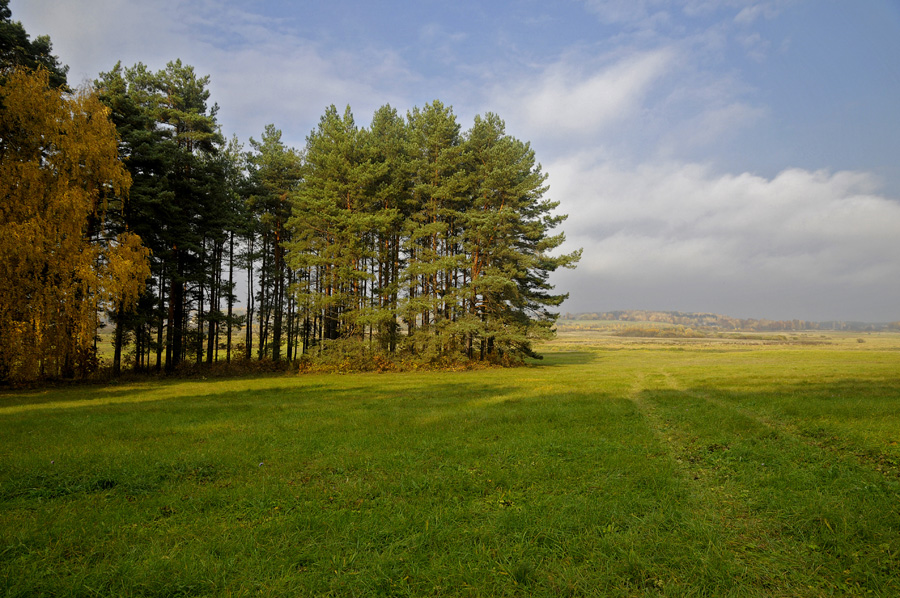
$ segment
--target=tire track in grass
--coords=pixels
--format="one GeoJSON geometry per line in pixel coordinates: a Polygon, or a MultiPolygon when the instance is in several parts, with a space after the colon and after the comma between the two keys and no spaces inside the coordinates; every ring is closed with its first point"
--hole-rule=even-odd
{"type": "MultiPolygon", "coordinates": [[[[768,428],[775,434],[780,434],[813,448],[823,451],[829,455],[831,459],[855,463],[886,476],[900,478],[900,463],[892,454],[857,445],[851,437],[835,435],[839,432],[829,432],[816,425],[810,432],[810,426],[805,426],[801,420],[786,415],[781,419],[759,413],[742,405],[734,398],[726,399],[716,396],[712,391],[692,390],[692,394],[722,409],[729,410],[755,421],[761,426],[768,428]]],[[[671,373],[666,372],[665,376],[670,387],[674,390],[681,390],[671,373]]]]}
{"type": "Polygon", "coordinates": [[[800,564],[791,560],[791,552],[785,542],[768,528],[765,521],[754,515],[739,499],[738,493],[714,476],[714,472],[694,456],[702,438],[683,426],[676,425],[666,410],[653,399],[659,392],[679,397],[688,395],[678,388],[671,374],[661,370],[653,373],[641,372],[637,374],[629,395],[680,474],[682,484],[690,496],[689,504],[699,536],[705,540],[706,546],[698,545],[692,547],[700,561],[706,561],[706,569],[698,573],[717,580],[717,585],[728,587],[728,580],[721,578],[731,576],[729,594],[771,596],[789,596],[818,595],[796,587],[788,581],[789,572],[800,564]],[[785,557],[773,558],[780,554],[785,557]]]}
{"type": "Polygon", "coordinates": [[[837,432],[829,432],[816,425],[810,431],[810,426],[804,426],[802,422],[788,416],[780,419],[759,413],[738,403],[733,399],[729,400],[718,397],[707,391],[692,391],[698,396],[723,409],[728,409],[754,420],[762,425],[814,448],[825,451],[835,459],[847,459],[852,456],[857,463],[885,475],[900,478],[900,464],[894,456],[886,452],[868,449],[855,443],[852,438],[839,436],[837,432]]]}
{"type": "Polygon", "coordinates": [[[770,591],[797,595],[831,593],[900,596],[900,543],[897,532],[900,527],[900,501],[895,482],[860,464],[852,455],[837,454],[807,441],[787,424],[776,422],[715,395],[713,391],[683,390],[669,371],[655,373],[657,385],[635,389],[634,400],[660,432],[686,476],[696,481],[699,495],[709,497],[725,528],[735,532],[727,539],[729,551],[746,556],[747,562],[766,564],[768,571],[759,573],[759,581],[770,591]]]}

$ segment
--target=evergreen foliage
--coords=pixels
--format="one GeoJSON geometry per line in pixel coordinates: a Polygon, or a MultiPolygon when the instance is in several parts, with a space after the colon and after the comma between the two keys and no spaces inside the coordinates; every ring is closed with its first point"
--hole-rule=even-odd
{"type": "Polygon", "coordinates": [[[231,277],[226,285],[222,276],[225,243],[232,247],[233,233],[240,228],[242,211],[235,198],[235,153],[223,152],[224,142],[216,120],[217,105],[209,106],[208,77],[198,77],[192,67],[175,60],[155,74],[142,64],[124,70],[119,63],[95,82],[95,87],[110,109],[120,135],[120,154],[135,181],[132,196],[117,225],[140,233],[152,251],[152,274],[137,313],[125,318],[114,311],[113,318],[117,323],[116,362],[125,338],[122,329],[127,328],[135,343],[134,367],[149,369],[153,351],[157,371],[164,365],[170,372],[191,355],[198,361],[212,362],[217,349],[218,325],[226,321],[221,311],[221,299],[233,304],[231,277]]]}
{"type": "Polygon", "coordinates": [[[48,35],[39,36],[32,40],[20,22],[13,21],[9,5],[9,0],[0,0],[0,78],[4,78],[17,68],[25,68],[32,71],[41,68],[47,70],[49,83],[53,88],[65,88],[68,66],[62,65],[57,57],[52,54],[52,44],[48,35]]]}
{"type": "Polygon", "coordinates": [[[471,130],[462,133],[451,108],[437,101],[409,112],[404,121],[390,105],[377,110],[369,130],[357,128],[349,106],[342,115],[331,105],[307,140],[303,179],[293,196],[293,214],[287,224],[293,238],[288,244],[288,264],[299,273],[295,294],[304,322],[303,352],[319,356],[328,351],[405,354],[436,362],[470,359],[508,361],[534,355],[530,343],[549,336],[556,315],[549,310],[564,301],[566,295],[554,295],[547,276],[559,267],[574,267],[581,251],[559,256],[550,255],[564,240],[564,235],[550,233],[566,217],[553,213],[558,204],[544,198],[546,180],[530,146],[506,134],[504,122],[494,114],[477,117],[471,130]]]}
{"type": "Polygon", "coordinates": [[[209,364],[224,358],[342,363],[447,363],[472,360],[510,362],[534,355],[530,343],[549,336],[563,295],[554,294],[547,276],[559,267],[574,267],[581,252],[552,256],[565,237],[551,232],[565,219],[545,197],[545,177],[529,145],[508,135],[498,115],[478,116],[469,131],[463,131],[451,107],[436,101],[403,115],[387,104],[376,111],[368,128],[358,126],[350,109],[328,108],[301,152],[286,146],[276,125],[268,125],[247,153],[235,138],[226,144],[217,121],[218,106],[210,103],[209,80],[177,59],[155,73],[141,63],[100,74],[91,91],[68,96],[65,73],[45,36],[31,41],[21,24],[12,21],[7,0],[0,0],[0,154],[3,238],[0,265],[8,286],[0,300],[0,379],[72,374],[77,355],[93,354],[102,311],[115,326],[113,373],[128,365],[137,371],[174,371],[186,360],[209,364]],[[244,270],[248,280],[245,313],[236,314],[235,273],[244,270]]]}
{"type": "Polygon", "coordinates": [[[301,176],[301,159],[297,152],[285,146],[281,140],[282,132],[270,124],[266,128],[259,142],[251,138],[250,143],[253,150],[247,157],[251,193],[246,205],[257,221],[262,243],[262,256],[261,281],[259,293],[260,313],[260,333],[259,356],[269,356],[275,361],[280,361],[283,337],[287,336],[287,358],[292,358],[296,340],[294,303],[290,301],[287,292],[288,279],[293,279],[293,273],[287,270],[285,264],[285,244],[289,237],[285,226],[290,213],[289,195],[296,187],[301,176]],[[287,335],[283,334],[287,318],[287,335]],[[271,319],[271,335],[268,327],[271,319]]]}

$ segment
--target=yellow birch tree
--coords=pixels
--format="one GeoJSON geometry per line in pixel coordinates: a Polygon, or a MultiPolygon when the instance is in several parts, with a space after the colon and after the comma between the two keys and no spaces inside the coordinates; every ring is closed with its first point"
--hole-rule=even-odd
{"type": "Polygon", "coordinates": [[[83,91],[71,94],[50,87],[47,71],[18,69],[0,83],[0,380],[26,380],[44,376],[72,376],[76,371],[90,368],[100,312],[111,304],[128,306],[136,300],[149,274],[148,252],[137,235],[126,232],[113,238],[104,227],[108,199],[126,196],[131,178],[118,158],[116,133],[107,109],[94,94],[83,91]]]}

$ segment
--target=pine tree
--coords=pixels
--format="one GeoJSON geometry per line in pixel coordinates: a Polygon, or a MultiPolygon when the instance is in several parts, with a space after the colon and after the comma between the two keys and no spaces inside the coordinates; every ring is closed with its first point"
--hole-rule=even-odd
{"type": "Polygon", "coordinates": [[[463,207],[462,151],[460,127],[452,110],[437,100],[423,109],[414,108],[408,115],[411,155],[413,205],[407,221],[406,240],[407,265],[405,270],[406,286],[408,294],[403,308],[411,345],[415,349],[416,345],[432,354],[439,354],[446,349],[444,335],[445,329],[454,316],[453,304],[458,276],[459,254],[457,248],[460,212],[463,207]]]}
{"type": "Polygon", "coordinates": [[[301,157],[295,150],[286,147],[281,140],[282,133],[272,125],[267,125],[259,143],[251,138],[249,143],[253,149],[248,158],[253,189],[248,205],[258,219],[268,248],[272,251],[267,261],[270,266],[265,278],[270,283],[266,295],[270,305],[263,307],[264,311],[270,308],[273,318],[272,327],[271,356],[274,361],[280,360],[283,337],[284,317],[288,302],[287,273],[285,266],[285,244],[290,240],[286,224],[291,212],[289,196],[296,188],[301,176],[301,157]]]}
{"type": "MultiPolygon", "coordinates": [[[[217,175],[209,170],[204,159],[217,151],[223,142],[216,123],[217,106],[208,107],[209,93],[208,89],[209,77],[197,77],[193,68],[177,60],[167,64],[166,68],[155,75],[155,86],[160,99],[156,118],[167,130],[175,146],[174,167],[169,176],[174,201],[168,204],[168,218],[164,221],[167,244],[166,277],[169,282],[166,351],[166,370],[173,371],[186,355],[185,334],[187,330],[188,312],[191,297],[186,294],[192,287],[198,299],[202,300],[202,277],[208,273],[207,256],[203,250],[204,234],[215,227],[209,227],[207,217],[215,211],[216,196],[210,192],[209,183],[217,175]]],[[[202,334],[202,319],[198,318],[198,334],[202,334]]]]}
{"type": "Polygon", "coordinates": [[[246,198],[249,194],[250,186],[248,179],[245,175],[246,167],[246,156],[241,145],[236,137],[232,137],[222,153],[224,164],[224,173],[226,210],[229,215],[226,231],[228,242],[228,277],[224,287],[224,294],[227,310],[224,320],[226,328],[226,363],[231,361],[233,351],[234,329],[242,326],[247,321],[247,316],[239,316],[234,313],[234,305],[238,299],[235,293],[235,268],[240,266],[240,257],[236,250],[242,238],[248,236],[254,227],[253,217],[247,205],[246,198]]]}
{"type": "MultiPolygon", "coordinates": [[[[124,70],[119,63],[111,72],[101,74],[95,85],[105,102],[113,111],[113,119],[120,131],[122,141],[120,152],[135,182],[132,200],[123,214],[121,227],[138,231],[152,250],[153,281],[147,293],[156,296],[153,319],[156,323],[156,366],[160,368],[164,348],[166,369],[171,372],[186,355],[189,347],[185,340],[191,305],[198,306],[197,326],[192,332],[198,360],[202,358],[205,322],[219,317],[216,310],[204,312],[221,271],[220,258],[232,207],[224,173],[225,163],[217,156],[223,143],[216,120],[217,105],[209,106],[208,77],[198,77],[192,67],[174,60],[156,74],[141,63],[124,70]]],[[[142,325],[149,329],[150,313],[145,315],[142,325]]]]}
{"type": "Polygon", "coordinates": [[[335,340],[342,337],[363,338],[366,327],[370,322],[364,290],[372,278],[365,265],[371,254],[365,239],[374,226],[374,219],[367,210],[368,200],[365,193],[372,175],[369,162],[364,161],[359,132],[349,108],[340,116],[333,105],[321,119],[317,129],[308,136],[303,181],[293,196],[293,214],[288,223],[291,234],[289,264],[306,278],[298,294],[298,302],[316,319],[321,321],[319,332],[320,340],[335,340]]]}
{"type": "Polygon", "coordinates": [[[113,369],[118,374],[123,348],[130,336],[135,339],[135,366],[137,370],[143,362],[149,368],[152,354],[156,354],[156,367],[161,368],[163,345],[161,341],[165,311],[161,300],[157,300],[164,282],[161,259],[166,253],[168,246],[159,224],[166,215],[165,206],[175,200],[169,186],[168,174],[174,167],[174,146],[165,130],[159,126],[155,115],[159,101],[153,82],[153,76],[141,63],[130,69],[124,69],[119,62],[111,71],[102,74],[93,84],[100,99],[109,109],[119,137],[119,156],[130,172],[132,183],[128,202],[123,204],[121,211],[109,212],[109,227],[121,231],[130,230],[140,235],[146,245],[151,251],[151,279],[134,312],[127,312],[117,307],[111,311],[111,318],[116,326],[113,369]]]}
{"type": "Polygon", "coordinates": [[[307,348],[311,329],[323,340],[345,339],[339,351],[408,352],[430,362],[465,358],[507,361],[533,356],[532,341],[550,337],[556,315],[549,310],[564,301],[565,295],[553,294],[547,277],[559,267],[575,267],[581,251],[555,256],[551,254],[564,242],[564,235],[551,233],[566,217],[553,213],[559,204],[544,198],[546,178],[529,145],[506,134],[504,122],[494,114],[477,117],[472,128],[463,135],[451,109],[436,101],[422,109],[412,109],[404,122],[389,105],[377,110],[370,129],[357,129],[348,107],[342,118],[332,105],[308,138],[303,181],[293,196],[293,213],[288,225],[292,232],[288,261],[299,278],[296,296],[303,309],[307,348]]]}
{"type": "MultiPolygon", "coordinates": [[[[482,357],[495,358],[505,355],[532,356],[531,341],[548,337],[556,315],[546,308],[559,305],[567,296],[550,294],[549,274],[560,267],[574,267],[580,257],[580,251],[554,257],[549,254],[564,242],[564,234],[550,234],[566,217],[552,213],[559,203],[544,199],[546,176],[536,162],[531,146],[505,134],[504,122],[496,115],[489,113],[483,117],[476,117],[473,127],[467,134],[466,149],[470,172],[469,188],[472,204],[465,212],[464,239],[468,278],[465,292],[471,330],[479,340],[478,351],[482,357]],[[476,319],[482,323],[474,327],[476,319]]],[[[475,343],[470,342],[470,355],[475,343]]]]}
{"type": "Polygon", "coordinates": [[[39,36],[32,41],[20,22],[12,21],[9,0],[0,0],[0,80],[19,67],[31,70],[42,68],[47,71],[49,84],[53,87],[65,89],[67,85],[67,79],[68,66],[62,65],[57,57],[52,54],[52,44],[48,36],[39,36]]]}
{"type": "Polygon", "coordinates": [[[409,132],[403,118],[387,104],[375,112],[365,143],[365,157],[371,165],[370,187],[366,191],[374,217],[374,225],[371,238],[374,259],[372,285],[373,324],[379,348],[383,351],[395,352],[400,338],[400,327],[398,322],[401,273],[404,263],[402,244],[405,223],[412,208],[412,183],[409,132]]]}

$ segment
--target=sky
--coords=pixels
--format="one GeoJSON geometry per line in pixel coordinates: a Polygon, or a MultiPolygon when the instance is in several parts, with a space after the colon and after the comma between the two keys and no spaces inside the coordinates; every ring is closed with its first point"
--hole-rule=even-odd
{"type": "Polygon", "coordinates": [[[443,1],[133,0],[11,0],[12,15],[33,36],[48,34],[73,86],[91,80],[121,61],[125,67],[140,62],[157,71],[176,58],[208,76],[223,132],[245,143],[271,123],[283,131],[285,142],[301,150],[328,105],[351,106],[358,125],[367,126],[375,109],[389,103],[402,113],[437,99],[452,106],[464,131],[477,113],[494,112],[505,120],[508,133],[531,144],[549,179],[548,198],[559,201],[567,242],[559,251],[584,250],[579,267],[552,275],[558,291],[570,293],[560,310],[571,313],[631,309],[709,312],[751,318],[887,322],[900,318],[900,0],[675,0],[443,1]]]}

